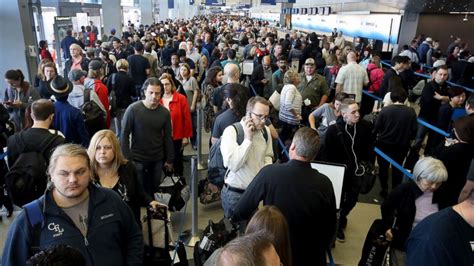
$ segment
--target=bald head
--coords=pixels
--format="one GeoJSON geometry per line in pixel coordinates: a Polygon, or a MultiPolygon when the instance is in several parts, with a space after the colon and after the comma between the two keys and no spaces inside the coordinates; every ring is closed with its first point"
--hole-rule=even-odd
{"type": "Polygon", "coordinates": [[[357,58],[357,57],[355,53],[356,52],[349,52],[347,56],[347,60],[348,64],[350,62],[356,62],[357,58]]]}
{"type": "Polygon", "coordinates": [[[224,75],[227,79],[228,83],[233,83],[238,82],[238,81],[240,77],[240,72],[238,67],[236,64],[230,63],[232,64],[226,64],[224,68],[224,75]]]}
{"type": "Polygon", "coordinates": [[[262,64],[263,66],[268,68],[269,66],[270,68],[271,63],[271,59],[269,55],[265,56],[264,56],[262,60],[262,64]]]}

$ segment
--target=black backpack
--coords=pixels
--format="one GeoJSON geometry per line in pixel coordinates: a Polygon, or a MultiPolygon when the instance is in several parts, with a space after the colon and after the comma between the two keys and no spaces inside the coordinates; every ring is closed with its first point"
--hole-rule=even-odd
{"type": "MultiPolygon", "coordinates": [[[[221,188],[223,187],[224,183],[224,179],[227,173],[227,169],[228,168],[224,167],[222,154],[220,149],[222,136],[215,144],[213,144],[209,151],[208,170],[208,177],[209,182],[221,188]]],[[[245,134],[244,136],[244,131],[243,127],[239,121],[231,125],[236,130],[237,138],[237,142],[240,146],[244,140],[245,134]]],[[[268,133],[265,127],[262,131],[265,141],[269,140],[268,139],[268,133]]]]}
{"type": "Polygon", "coordinates": [[[22,206],[40,197],[44,192],[47,186],[47,175],[46,175],[48,164],[45,154],[46,150],[59,136],[57,135],[52,135],[41,143],[38,147],[43,147],[40,151],[27,148],[21,134],[14,135],[15,142],[20,152],[19,156],[10,168],[9,172],[5,176],[5,183],[12,200],[15,205],[22,206]]]}
{"type": "Polygon", "coordinates": [[[202,233],[199,239],[195,244],[193,252],[194,256],[194,262],[196,266],[202,266],[217,249],[222,248],[226,244],[232,240],[237,237],[239,228],[238,225],[233,224],[228,218],[222,218],[219,222],[215,223],[211,220],[209,220],[208,224],[202,233]]]}
{"type": "Polygon", "coordinates": [[[105,117],[107,116],[97,103],[91,100],[90,96],[91,90],[86,88],[84,91],[84,102],[81,108],[83,114],[86,127],[91,137],[96,132],[102,129],[106,129],[105,117]]]}

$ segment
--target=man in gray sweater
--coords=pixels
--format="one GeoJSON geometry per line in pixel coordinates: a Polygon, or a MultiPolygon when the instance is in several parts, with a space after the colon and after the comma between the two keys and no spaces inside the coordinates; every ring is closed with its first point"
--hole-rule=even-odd
{"type": "Polygon", "coordinates": [[[121,144],[123,152],[126,158],[134,162],[137,169],[138,178],[147,193],[153,197],[153,193],[156,192],[161,180],[161,176],[163,160],[167,160],[164,164],[167,169],[172,170],[173,166],[174,152],[172,138],[172,130],[170,114],[168,110],[160,104],[161,93],[162,91],[160,81],[156,78],[148,78],[143,85],[145,96],[144,100],[133,103],[126,109],[122,123],[121,144]],[[130,134],[132,137],[130,142],[130,134]]]}

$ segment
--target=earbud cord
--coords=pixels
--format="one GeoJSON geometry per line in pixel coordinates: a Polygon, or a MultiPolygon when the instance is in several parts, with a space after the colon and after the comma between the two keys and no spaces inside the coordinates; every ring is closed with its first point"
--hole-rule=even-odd
{"type": "Polygon", "coordinates": [[[345,130],[346,132],[349,136],[351,140],[351,150],[354,156],[355,160],[355,168],[356,166],[355,173],[353,173],[357,176],[361,176],[365,174],[365,167],[362,165],[359,166],[362,168],[359,168],[358,158],[357,157],[354,148],[356,133],[356,123],[354,126],[354,136],[352,136],[348,130],[348,126],[346,122],[345,126],[345,130]],[[363,172],[360,172],[361,171],[363,172]]]}

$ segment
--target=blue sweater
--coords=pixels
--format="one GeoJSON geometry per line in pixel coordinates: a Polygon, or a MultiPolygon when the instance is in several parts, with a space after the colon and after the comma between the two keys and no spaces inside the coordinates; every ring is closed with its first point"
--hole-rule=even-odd
{"type": "Polygon", "coordinates": [[[53,124],[54,128],[62,132],[65,136],[65,143],[71,143],[80,144],[87,149],[90,140],[88,132],[85,125],[84,118],[81,111],[68,103],[69,102],[56,101],[54,104],[55,108],[55,112],[53,124]]]}

